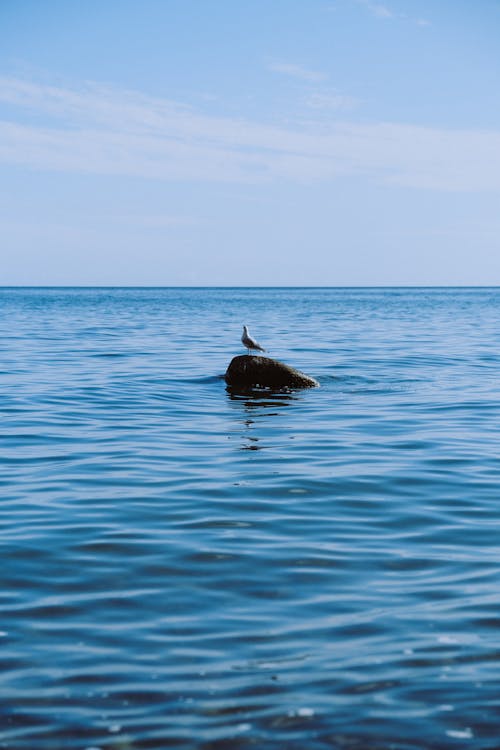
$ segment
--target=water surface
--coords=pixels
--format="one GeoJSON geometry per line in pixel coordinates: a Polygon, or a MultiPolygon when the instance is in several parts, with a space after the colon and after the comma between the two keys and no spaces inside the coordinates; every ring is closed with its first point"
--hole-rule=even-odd
{"type": "Polygon", "coordinates": [[[500,289],[4,289],[0,291],[2,358],[0,362],[0,546],[0,747],[18,750],[141,750],[185,749],[402,750],[500,747],[500,438],[500,289]],[[239,340],[243,322],[272,355],[319,379],[321,388],[285,394],[229,393],[221,377],[233,355],[243,353],[239,340]]]}

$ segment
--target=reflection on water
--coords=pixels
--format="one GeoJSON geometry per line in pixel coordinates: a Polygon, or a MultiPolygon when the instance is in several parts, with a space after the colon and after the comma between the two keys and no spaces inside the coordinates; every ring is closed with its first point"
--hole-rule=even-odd
{"type": "Polygon", "coordinates": [[[259,404],[263,406],[274,405],[286,405],[290,402],[299,398],[296,391],[289,389],[274,390],[267,388],[245,388],[226,385],[226,391],[230,399],[236,401],[244,401],[248,406],[252,407],[259,404]]]}
{"type": "Polygon", "coordinates": [[[242,421],[246,429],[242,434],[243,440],[240,450],[257,451],[266,447],[257,435],[251,434],[259,424],[259,417],[272,417],[279,416],[277,409],[291,405],[293,401],[299,400],[292,390],[276,390],[260,388],[244,388],[232,386],[225,387],[231,402],[235,402],[243,407],[244,414],[253,416],[242,421]]]}

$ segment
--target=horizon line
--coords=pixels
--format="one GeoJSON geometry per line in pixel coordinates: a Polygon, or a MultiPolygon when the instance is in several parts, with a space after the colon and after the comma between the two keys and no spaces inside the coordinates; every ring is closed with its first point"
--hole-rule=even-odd
{"type": "Polygon", "coordinates": [[[193,285],[183,284],[166,285],[150,284],[1,284],[0,290],[11,289],[250,289],[385,289],[500,289],[500,284],[348,284],[326,285],[253,285],[225,284],[221,285],[215,284],[204,285],[200,284],[193,285]]]}

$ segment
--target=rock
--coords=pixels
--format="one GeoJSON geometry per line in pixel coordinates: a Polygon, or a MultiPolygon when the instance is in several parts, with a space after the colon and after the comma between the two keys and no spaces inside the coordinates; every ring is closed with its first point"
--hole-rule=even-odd
{"type": "Polygon", "coordinates": [[[320,385],[316,380],[281,362],[267,357],[248,355],[240,355],[232,359],[225,374],[225,381],[229,386],[252,387],[257,386],[276,389],[314,387],[320,385]]]}

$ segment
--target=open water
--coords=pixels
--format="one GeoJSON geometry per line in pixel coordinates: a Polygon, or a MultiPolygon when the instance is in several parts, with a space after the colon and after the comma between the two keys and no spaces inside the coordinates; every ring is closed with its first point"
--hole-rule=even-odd
{"type": "Polygon", "coordinates": [[[0,289],[1,358],[0,363],[0,747],[18,750],[223,750],[413,750],[500,747],[500,289],[0,289]],[[243,322],[272,355],[319,379],[321,388],[289,393],[230,394],[221,378],[232,356],[243,353],[239,340],[243,322]]]}

